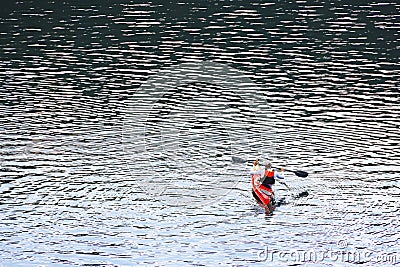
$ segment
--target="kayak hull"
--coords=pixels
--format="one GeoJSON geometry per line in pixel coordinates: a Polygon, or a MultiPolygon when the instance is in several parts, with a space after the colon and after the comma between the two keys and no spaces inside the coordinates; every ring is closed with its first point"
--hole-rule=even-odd
{"type": "Polygon", "coordinates": [[[270,188],[265,186],[260,183],[261,175],[259,174],[253,174],[252,177],[252,192],[254,197],[260,205],[261,206],[265,209],[268,214],[273,212],[274,211],[276,206],[275,202],[275,198],[274,191],[270,188]]]}

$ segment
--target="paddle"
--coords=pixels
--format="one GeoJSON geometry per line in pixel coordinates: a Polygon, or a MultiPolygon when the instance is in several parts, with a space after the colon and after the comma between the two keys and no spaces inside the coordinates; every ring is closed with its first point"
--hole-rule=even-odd
{"type": "MultiPolygon", "coordinates": [[[[296,171],[285,169],[285,171],[291,172],[295,174],[296,176],[301,177],[307,177],[308,175],[308,173],[307,172],[298,170],[296,171]]],[[[243,163],[252,162],[252,160],[246,160],[238,157],[232,156],[232,161],[235,163],[243,163]]],[[[281,168],[276,168],[279,169],[281,168]]]]}
{"type": "Polygon", "coordinates": [[[307,177],[308,175],[308,173],[307,172],[298,170],[296,171],[285,169],[285,171],[288,171],[294,173],[296,176],[301,177],[307,177]]]}

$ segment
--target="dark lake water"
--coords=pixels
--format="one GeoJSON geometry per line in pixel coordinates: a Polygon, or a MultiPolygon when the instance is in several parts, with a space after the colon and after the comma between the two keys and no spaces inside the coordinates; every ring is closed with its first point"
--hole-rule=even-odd
{"type": "Polygon", "coordinates": [[[13,1],[5,0],[0,16],[0,266],[286,266],[290,265],[325,266],[385,266],[400,263],[400,183],[400,92],[399,46],[400,4],[396,1],[265,1],[203,1],[181,2],[151,1],[13,1]],[[309,178],[300,178],[286,171],[287,187],[277,182],[275,187],[279,205],[272,215],[266,215],[252,197],[248,164],[233,162],[234,157],[252,160],[258,157],[291,170],[309,171],[309,178]]]}

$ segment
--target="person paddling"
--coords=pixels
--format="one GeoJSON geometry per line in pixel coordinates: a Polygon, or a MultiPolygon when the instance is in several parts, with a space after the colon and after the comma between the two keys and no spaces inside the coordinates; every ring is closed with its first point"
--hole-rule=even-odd
{"type": "Polygon", "coordinates": [[[279,173],[272,169],[272,165],[270,161],[265,164],[265,169],[261,167],[260,167],[258,159],[254,161],[253,166],[250,172],[250,174],[261,174],[262,176],[261,180],[260,181],[261,184],[267,187],[272,188],[272,185],[275,184],[275,180],[278,178],[279,179],[284,179],[284,170],[285,169],[281,168],[281,172],[279,173]]]}
{"type": "Polygon", "coordinates": [[[260,183],[265,186],[271,188],[272,188],[272,185],[275,184],[275,179],[277,178],[282,179],[286,178],[284,176],[284,168],[281,168],[281,172],[279,173],[273,170],[271,162],[267,162],[265,165],[265,167],[264,176],[261,178],[260,183]]]}

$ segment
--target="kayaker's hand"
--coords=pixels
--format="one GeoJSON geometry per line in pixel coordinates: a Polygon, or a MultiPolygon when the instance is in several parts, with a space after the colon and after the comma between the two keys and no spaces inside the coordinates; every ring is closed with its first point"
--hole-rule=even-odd
{"type": "Polygon", "coordinates": [[[281,168],[281,172],[284,172],[284,168],[281,168]]]}

